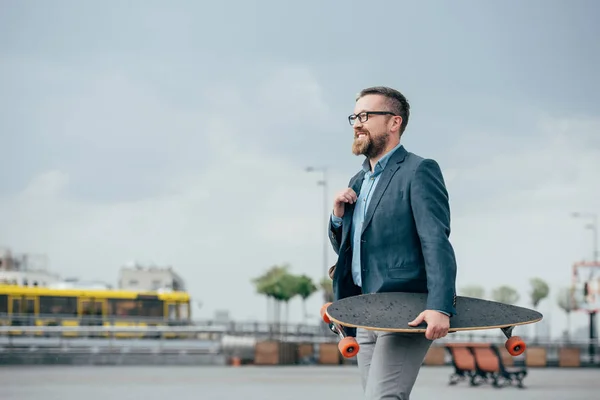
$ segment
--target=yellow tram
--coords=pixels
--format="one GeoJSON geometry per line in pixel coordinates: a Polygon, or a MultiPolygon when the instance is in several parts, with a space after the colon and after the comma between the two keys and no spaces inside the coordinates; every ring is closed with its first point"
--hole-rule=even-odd
{"type": "MultiPolygon", "coordinates": [[[[119,327],[132,326],[140,327],[155,326],[184,326],[190,324],[191,319],[190,296],[185,292],[142,292],[106,289],[66,289],[9,285],[0,284],[0,325],[15,327],[10,331],[10,335],[20,335],[24,333],[18,326],[111,326],[119,327]]],[[[156,333],[118,332],[113,336],[124,337],[155,337],[156,333]]],[[[73,330],[63,332],[62,336],[78,336],[83,334],[73,330]]],[[[162,337],[186,336],[186,335],[163,333],[162,337]]],[[[41,328],[35,335],[44,335],[41,328]]],[[[103,332],[104,338],[112,333],[103,332]]]]}

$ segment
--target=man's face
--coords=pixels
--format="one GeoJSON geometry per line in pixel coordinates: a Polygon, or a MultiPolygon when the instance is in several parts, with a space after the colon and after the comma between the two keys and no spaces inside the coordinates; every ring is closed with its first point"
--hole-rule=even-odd
{"type": "MultiPolygon", "coordinates": [[[[358,155],[364,155],[369,158],[373,158],[383,153],[388,143],[389,137],[389,129],[388,124],[389,120],[389,116],[383,115],[377,115],[369,114],[366,122],[360,122],[359,118],[355,119],[353,128],[354,132],[354,139],[352,147],[353,154],[358,155]]],[[[386,106],[384,97],[380,95],[367,95],[357,100],[354,110],[354,114],[358,115],[362,112],[371,111],[389,111],[386,106]]]]}

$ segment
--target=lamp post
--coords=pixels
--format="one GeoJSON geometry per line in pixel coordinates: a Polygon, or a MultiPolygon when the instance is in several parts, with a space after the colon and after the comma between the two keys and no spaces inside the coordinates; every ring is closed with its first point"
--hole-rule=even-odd
{"type": "Polygon", "coordinates": [[[575,212],[571,214],[575,218],[587,218],[593,221],[585,226],[588,229],[592,230],[592,261],[597,262],[600,257],[600,253],[598,251],[598,215],[594,213],[585,213],[575,212]]]}
{"type": "MultiPolygon", "coordinates": [[[[573,212],[571,217],[578,218],[582,218],[591,219],[592,222],[586,225],[585,228],[592,230],[592,262],[597,263],[600,255],[598,251],[598,215],[594,213],[589,213],[573,212]]],[[[590,360],[593,364],[595,356],[596,327],[596,311],[592,310],[589,314],[590,315],[589,328],[589,337],[590,341],[589,346],[589,352],[590,360]]]]}
{"type": "MultiPolygon", "coordinates": [[[[310,166],[306,168],[306,172],[320,172],[322,175],[322,179],[316,182],[318,185],[322,186],[323,190],[323,218],[322,223],[328,221],[328,213],[329,207],[327,197],[328,184],[327,179],[327,167],[314,167],[310,166]]],[[[320,228],[324,236],[322,260],[323,264],[323,277],[327,277],[328,265],[328,244],[329,246],[327,231],[326,226],[324,229],[320,224],[320,228]]]]}

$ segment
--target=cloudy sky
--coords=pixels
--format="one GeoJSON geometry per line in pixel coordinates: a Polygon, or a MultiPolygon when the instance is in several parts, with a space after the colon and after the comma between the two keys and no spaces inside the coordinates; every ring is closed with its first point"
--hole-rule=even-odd
{"type": "MultiPolygon", "coordinates": [[[[204,307],[195,311],[198,318],[211,317],[216,309],[229,309],[235,319],[265,319],[265,300],[256,295],[250,281],[273,264],[289,262],[293,271],[320,278],[325,224],[319,175],[304,172],[307,165],[328,167],[328,199],[344,187],[363,161],[350,153],[352,132],[346,118],[352,111],[355,94],[365,86],[388,85],[404,92],[413,109],[403,142],[408,151],[439,160],[451,195],[452,237],[459,263],[458,287],[476,283],[490,289],[504,283],[518,288],[526,306],[529,278],[543,277],[554,291],[542,306],[558,335],[566,317],[554,306],[557,291],[569,282],[571,263],[592,255],[591,234],[584,221],[570,217],[571,211],[599,212],[600,130],[598,13],[600,5],[592,1],[465,1],[416,3],[407,1],[249,2],[141,1],[97,3],[74,1],[28,2],[0,0],[0,129],[2,148],[0,159],[0,245],[15,251],[48,255],[49,267],[62,276],[104,280],[116,285],[119,267],[130,261],[172,266],[185,278],[190,292],[204,307]]],[[[317,316],[322,296],[314,295],[307,306],[317,316]]],[[[291,304],[291,319],[301,320],[300,302],[291,304]]],[[[586,324],[586,317],[578,316],[573,324],[586,324]]]]}

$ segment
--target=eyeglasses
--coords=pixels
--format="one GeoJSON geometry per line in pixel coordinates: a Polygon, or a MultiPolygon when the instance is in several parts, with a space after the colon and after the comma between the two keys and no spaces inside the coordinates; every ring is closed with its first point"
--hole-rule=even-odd
{"type": "Polygon", "coordinates": [[[362,124],[368,120],[370,114],[371,115],[390,115],[395,116],[397,115],[393,113],[388,111],[367,111],[357,114],[353,114],[347,117],[350,125],[353,126],[357,118],[362,124]]]}

